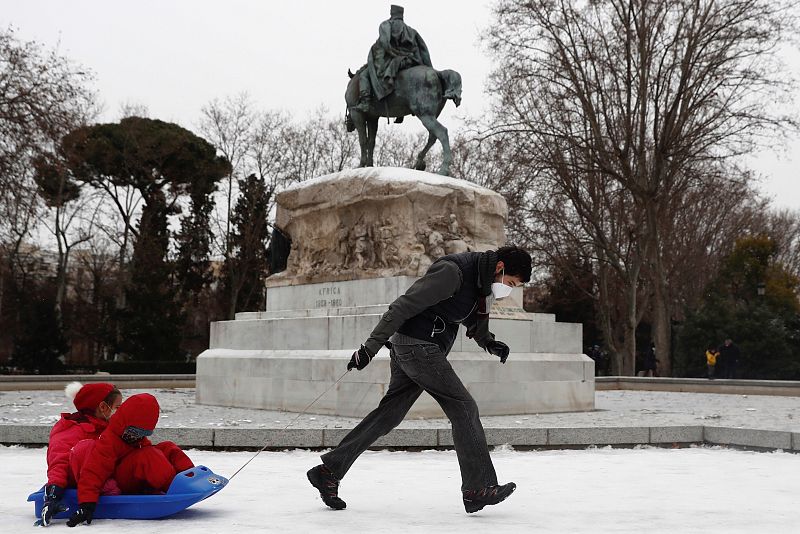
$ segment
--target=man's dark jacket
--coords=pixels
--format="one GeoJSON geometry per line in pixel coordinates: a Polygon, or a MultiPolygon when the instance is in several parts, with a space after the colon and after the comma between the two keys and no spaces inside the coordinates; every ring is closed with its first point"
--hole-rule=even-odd
{"type": "Polygon", "coordinates": [[[415,339],[437,344],[445,355],[450,351],[457,336],[459,324],[464,324],[467,329],[467,335],[472,338],[483,348],[495,337],[488,329],[489,311],[485,297],[490,294],[497,259],[496,252],[490,251],[485,253],[469,252],[445,256],[434,262],[425,275],[414,283],[406,292],[392,303],[364,345],[373,356],[387,340],[396,332],[415,339]]]}

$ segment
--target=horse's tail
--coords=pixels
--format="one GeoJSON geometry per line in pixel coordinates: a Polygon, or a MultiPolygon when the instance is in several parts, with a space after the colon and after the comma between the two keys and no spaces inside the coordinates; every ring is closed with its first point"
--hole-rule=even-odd
{"type": "MultiPolygon", "coordinates": [[[[350,113],[349,107],[346,107],[345,112],[345,117],[344,122],[346,129],[347,133],[355,131],[355,125],[350,113]]],[[[358,80],[354,81],[353,82],[353,78],[359,73],[361,69],[357,70],[354,74],[348,67],[348,76],[351,80],[348,84],[348,93],[350,90],[350,85],[353,83],[358,83],[358,80]]]]}

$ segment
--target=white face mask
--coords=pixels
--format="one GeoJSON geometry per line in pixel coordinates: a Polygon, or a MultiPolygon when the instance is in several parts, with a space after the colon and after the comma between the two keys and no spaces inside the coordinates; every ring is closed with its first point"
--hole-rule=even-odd
{"type": "Polygon", "coordinates": [[[107,416],[101,414],[103,418],[105,421],[109,421],[116,411],[117,408],[113,407],[110,405],[106,404],[107,407],[108,405],[109,411],[109,412],[107,416]]]}
{"type": "Polygon", "coordinates": [[[501,281],[500,283],[494,282],[491,287],[492,293],[495,299],[499,300],[508,297],[512,292],[513,288],[503,283],[502,282],[504,278],[504,270],[501,270],[501,281]]]}

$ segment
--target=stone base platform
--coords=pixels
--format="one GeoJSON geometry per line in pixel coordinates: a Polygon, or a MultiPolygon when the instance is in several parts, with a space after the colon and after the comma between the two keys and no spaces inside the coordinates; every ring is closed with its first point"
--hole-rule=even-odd
{"type": "MultiPolygon", "coordinates": [[[[349,372],[334,388],[334,384],[344,373],[352,350],[329,350],[315,351],[293,350],[247,350],[213,349],[203,353],[203,360],[198,360],[197,403],[300,412],[321,395],[310,409],[310,413],[359,417],[374,409],[387,389],[390,376],[388,350],[383,349],[365,370],[349,372]]],[[[590,410],[594,408],[593,362],[585,362],[582,356],[573,354],[515,353],[504,366],[493,356],[470,352],[452,352],[448,358],[455,370],[478,403],[482,415],[501,415],[590,410]]],[[[408,413],[411,418],[442,418],[444,413],[429,395],[423,394],[408,413]]]]}
{"type": "MultiPolygon", "coordinates": [[[[353,350],[363,343],[389,304],[409,287],[416,278],[402,276],[395,277],[268,288],[266,311],[237,314],[236,320],[212,323],[210,349],[198,356],[196,382],[198,404],[282,410],[299,412],[309,407],[313,400],[322,395],[309,409],[309,413],[361,417],[374,408],[387,389],[390,376],[388,350],[383,349],[365,370],[349,372],[333,387],[344,373],[353,350]]],[[[512,348],[512,354],[505,365],[483,351],[461,330],[448,359],[479,405],[482,415],[500,415],[593,410],[594,406],[594,362],[581,353],[581,325],[556,322],[553,315],[525,313],[521,307],[521,288],[492,313],[490,329],[512,348]]],[[[409,412],[409,417],[442,418],[441,408],[425,393],[409,412]]]]}

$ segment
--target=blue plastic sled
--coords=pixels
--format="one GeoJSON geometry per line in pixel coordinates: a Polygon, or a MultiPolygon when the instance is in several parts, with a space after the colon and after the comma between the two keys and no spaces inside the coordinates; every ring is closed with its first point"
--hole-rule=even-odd
{"type": "MultiPolygon", "coordinates": [[[[98,519],[154,519],[166,517],[181,511],[215,494],[226,486],[228,479],[214,473],[205,466],[197,466],[176,475],[166,494],[160,495],[121,495],[100,497],[93,518],[98,519]]],[[[76,489],[67,489],[61,503],[69,509],[58,514],[54,518],[68,518],[78,506],[76,489]]],[[[44,487],[30,495],[27,500],[35,502],[35,517],[40,517],[44,499],[44,487]]]]}

